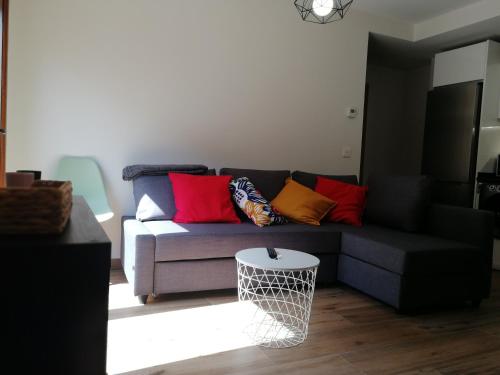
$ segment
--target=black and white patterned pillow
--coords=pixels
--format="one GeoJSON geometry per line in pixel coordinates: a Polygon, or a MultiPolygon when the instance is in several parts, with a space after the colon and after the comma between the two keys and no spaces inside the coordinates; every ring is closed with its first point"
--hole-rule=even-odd
{"type": "Polygon", "coordinates": [[[232,194],[233,199],[241,210],[258,226],[261,227],[276,224],[284,224],[287,222],[286,218],[273,211],[270,203],[264,198],[247,177],[240,177],[231,181],[229,186],[232,194]]]}

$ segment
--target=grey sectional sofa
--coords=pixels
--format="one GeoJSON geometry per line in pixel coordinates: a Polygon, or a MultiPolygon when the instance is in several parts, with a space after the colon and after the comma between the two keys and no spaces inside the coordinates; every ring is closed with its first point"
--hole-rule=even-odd
{"type": "MultiPolygon", "coordinates": [[[[174,210],[172,196],[167,204],[159,202],[151,211],[160,211],[154,216],[142,221],[132,217],[124,217],[122,221],[122,262],[126,276],[136,295],[145,303],[149,295],[215,289],[235,288],[237,276],[234,255],[239,250],[252,247],[278,247],[299,250],[319,256],[321,262],[317,282],[328,284],[339,281],[361,291],[402,311],[437,305],[468,302],[478,305],[482,299],[488,297],[490,289],[493,237],[493,218],[491,213],[471,209],[438,205],[429,202],[430,182],[424,176],[402,177],[375,176],[368,181],[369,191],[364,226],[359,228],[337,223],[325,223],[318,227],[291,223],[285,225],[260,228],[248,221],[237,224],[214,223],[208,224],[177,224],[168,219],[174,210]]],[[[220,173],[236,177],[248,176],[266,198],[272,200],[289,176],[307,186],[314,188],[317,175],[304,172],[246,170],[223,168],[220,173]]],[[[145,175],[139,174],[127,179],[133,180],[136,204],[140,206],[141,198],[158,196],[169,190],[166,173],[150,176],[145,168],[145,175]]],[[[355,184],[357,176],[326,176],[355,184]]],[[[196,165],[196,173],[214,173],[196,165]]],[[[179,166],[163,166],[166,172],[171,168],[179,171],[179,166]]]]}

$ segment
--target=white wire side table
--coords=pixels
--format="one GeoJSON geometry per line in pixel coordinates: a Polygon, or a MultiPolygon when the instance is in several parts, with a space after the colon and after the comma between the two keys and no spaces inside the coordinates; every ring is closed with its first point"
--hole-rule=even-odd
{"type": "Polygon", "coordinates": [[[278,256],[277,260],[270,258],[266,248],[253,248],[239,251],[236,255],[238,274],[238,296],[240,303],[244,302],[249,304],[253,310],[252,319],[245,331],[255,343],[261,346],[275,348],[283,348],[299,345],[307,338],[309,321],[315,286],[316,274],[320,262],[318,258],[309,254],[297,251],[284,249],[276,249],[278,256]]]}

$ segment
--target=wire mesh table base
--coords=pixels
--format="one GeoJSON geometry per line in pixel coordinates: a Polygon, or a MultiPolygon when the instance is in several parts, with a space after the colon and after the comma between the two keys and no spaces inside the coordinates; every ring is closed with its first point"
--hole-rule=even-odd
{"type": "Polygon", "coordinates": [[[245,331],[256,344],[266,347],[281,348],[295,346],[303,342],[307,336],[311,308],[314,292],[317,267],[300,270],[266,270],[247,265],[238,261],[238,297],[240,302],[250,302],[254,310],[251,323],[247,326],[245,331]]]}

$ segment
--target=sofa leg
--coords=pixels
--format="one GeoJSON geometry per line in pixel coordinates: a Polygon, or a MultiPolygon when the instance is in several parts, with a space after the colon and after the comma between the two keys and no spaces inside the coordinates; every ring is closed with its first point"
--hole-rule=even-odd
{"type": "Polygon", "coordinates": [[[406,315],[408,314],[408,310],[404,308],[396,308],[396,313],[399,315],[406,315]]]}
{"type": "Polygon", "coordinates": [[[147,303],[148,295],[139,295],[138,298],[141,304],[145,304],[147,303]]]}

